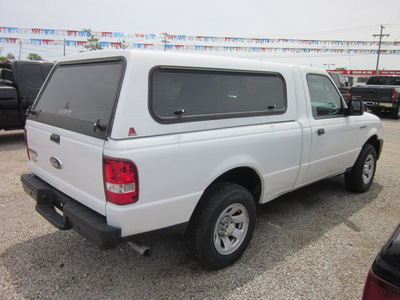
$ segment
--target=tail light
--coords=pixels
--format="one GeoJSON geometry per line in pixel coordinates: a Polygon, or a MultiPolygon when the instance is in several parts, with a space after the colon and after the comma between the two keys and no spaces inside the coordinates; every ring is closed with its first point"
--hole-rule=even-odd
{"type": "Polygon", "coordinates": [[[391,99],[394,101],[397,99],[397,93],[395,88],[394,90],[393,88],[392,93],[391,99]]]}
{"type": "Polygon", "coordinates": [[[122,205],[134,203],[138,201],[139,192],[139,188],[138,173],[136,165],[132,161],[105,157],[103,159],[103,170],[104,184],[106,196],[107,201],[117,204],[122,205]]]}
{"type": "Polygon", "coordinates": [[[28,147],[27,131],[28,130],[24,129],[24,137],[25,145],[27,153],[28,159],[30,160],[29,148],[28,147]]]}
{"type": "Polygon", "coordinates": [[[370,270],[365,285],[362,300],[400,300],[400,288],[378,277],[374,274],[372,270],[370,270]]]}
{"type": "Polygon", "coordinates": [[[352,89],[350,88],[348,92],[348,99],[351,100],[352,94],[352,89]]]}

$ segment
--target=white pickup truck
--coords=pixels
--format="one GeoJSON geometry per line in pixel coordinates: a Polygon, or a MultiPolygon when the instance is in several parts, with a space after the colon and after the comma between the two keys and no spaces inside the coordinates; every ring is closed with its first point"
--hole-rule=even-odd
{"type": "Polygon", "coordinates": [[[29,112],[26,124],[26,143],[31,173],[21,177],[24,189],[36,202],[36,211],[61,230],[73,229],[101,247],[111,248],[123,241],[134,240],[162,230],[178,230],[186,234],[190,252],[206,269],[224,268],[236,261],[247,247],[255,227],[256,205],[265,203],[285,193],[326,178],[343,174],[348,188],[355,192],[365,192],[372,184],[378,159],[383,146],[381,122],[376,116],[364,112],[362,101],[356,100],[346,104],[326,71],[308,67],[273,64],[254,60],[201,55],[132,51],[98,51],[65,58],[56,64],[29,112]]]}

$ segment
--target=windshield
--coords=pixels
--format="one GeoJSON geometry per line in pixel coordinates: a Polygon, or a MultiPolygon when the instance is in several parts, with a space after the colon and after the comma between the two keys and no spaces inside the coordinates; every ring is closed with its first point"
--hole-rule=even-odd
{"type": "Polygon", "coordinates": [[[387,76],[383,76],[381,77],[372,77],[368,80],[367,85],[400,85],[400,76],[393,76],[391,77],[387,76]]]}

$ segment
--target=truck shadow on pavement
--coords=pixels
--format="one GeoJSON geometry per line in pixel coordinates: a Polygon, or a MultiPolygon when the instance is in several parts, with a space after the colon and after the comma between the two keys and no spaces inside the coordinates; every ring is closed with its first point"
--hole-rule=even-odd
{"type": "Polygon", "coordinates": [[[180,236],[172,236],[142,240],[143,243],[151,247],[155,253],[149,257],[142,257],[125,244],[111,250],[105,251],[99,249],[73,231],[63,232],[58,231],[12,246],[2,254],[2,259],[17,292],[24,298],[103,299],[111,298],[132,299],[204,299],[228,297],[229,293],[253,280],[258,276],[274,267],[289,256],[322,237],[337,225],[343,223],[355,231],[362,230],[348,218],[376,199],[383,188],[375,182],[366,194],[352,194],[346,190],[343,177],[339,176],[312,185],[290,193],[258,208],[256,229],[249,247],[237,263],[225,269],[211,272],[203,270],[197,263],[189,259],[184,238],[180,236]]]}
{"type": "Polygon", "coordinates": [[[23,149],[25,147],[24,138],[24,133],[21,129],[17,131],[10,131],[4,132],[6,131],[0,131],[0,151],[11,151],[23,149]]]}

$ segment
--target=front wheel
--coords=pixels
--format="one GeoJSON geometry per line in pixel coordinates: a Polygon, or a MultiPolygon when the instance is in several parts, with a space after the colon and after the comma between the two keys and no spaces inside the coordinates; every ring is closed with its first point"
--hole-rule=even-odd
{"type": "Polygon", "coordinates": [[[345,174],[345,182],[349,190],[360,193],[367,191],[372,184],[375,174],[377,157],[375,149],[371,144],[366,144],[362,149],[351,171],[345,174]]]}
{"type": "Polygon", "coordinates": [[[210,269],[220,269],[228,266],[233,263],[240,257],[247,247],[249,243],[255,227],[256,211],[255,202],[250,192],[242,186],[231,183],[217,183],[206,191],[199,206],[196,210],[190,223],[187,235],[189,246],[189,250],[193,256],[199,260],[203,267],[210,269]]]}

